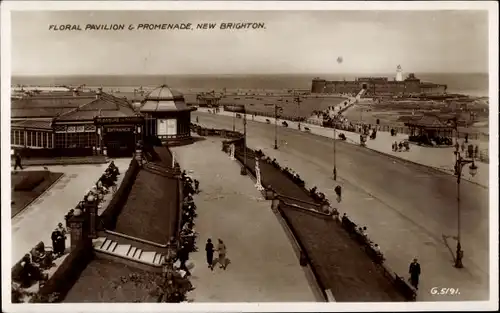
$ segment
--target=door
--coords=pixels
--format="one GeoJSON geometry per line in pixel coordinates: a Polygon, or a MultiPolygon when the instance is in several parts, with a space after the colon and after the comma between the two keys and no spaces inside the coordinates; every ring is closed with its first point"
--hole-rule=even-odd
{"type": "Polygon", "coordinates": [[[105,143],[107,148],[107,152],[108,156],[113,157],[129,157],[133,155],[135,145],[134,140],[134,132],[109,132],[111,133],[106,133],[105,138],[105,143]]]}

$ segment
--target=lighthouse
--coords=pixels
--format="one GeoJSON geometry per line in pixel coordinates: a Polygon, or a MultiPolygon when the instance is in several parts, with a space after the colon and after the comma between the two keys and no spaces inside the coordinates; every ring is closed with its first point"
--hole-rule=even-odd
{"type": "Polygon", "coordinates": [[[401,65],[399,65],[397,66],[396,77],[396,81],[403,81],[402,69],[401,65]]]}

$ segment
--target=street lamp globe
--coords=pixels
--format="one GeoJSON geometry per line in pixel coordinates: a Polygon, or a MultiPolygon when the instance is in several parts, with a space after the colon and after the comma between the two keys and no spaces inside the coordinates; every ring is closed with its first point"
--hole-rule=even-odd
{"type": "Polygon", "coordinates": [[[469,172],[472,177],[474,177],[477,173],[478,168],[477,167],[474,163],[472,163],[469,168],[469,172]]]}

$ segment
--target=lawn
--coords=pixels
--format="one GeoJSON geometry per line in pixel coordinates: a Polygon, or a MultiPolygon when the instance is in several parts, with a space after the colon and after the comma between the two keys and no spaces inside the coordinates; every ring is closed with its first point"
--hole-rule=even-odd
{"type": "Polygon", "coordinates": [[[12,193],[11,217],[13,217],[19,213],[37,198],[64,174],[47,171],[13,171],[11,175],[12,193]]]}
{"type": "Polygon", "coordinates": [[[63,303],[76,303],[80,302],[87,303],[108,303],[131,302],[157,302],[158,297],[156,285],[161,283],[161,275],[140,270],[124,264],[97,258],[90,262],[66,296],[63,303]]]}

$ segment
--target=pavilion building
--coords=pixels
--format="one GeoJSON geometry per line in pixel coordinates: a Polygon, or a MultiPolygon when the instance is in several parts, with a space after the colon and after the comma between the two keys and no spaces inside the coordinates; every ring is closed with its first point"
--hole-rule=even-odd
{"type": "Polygon", "coordinates": [[[25,156],[42,157],[108,155],[113,157],[122,156],[131,156],[134,151],[137,142],[145,136],[157,137],[165,144],[187,143],[191,141],[190,130],[190,113],[193,109],[186,105],[181,94],[172,91],[165,85],[150,92],[139,108],[135,108],[129,101],[98,90],[94,92],[75,95],[54,92],[50,95],[44,94],[27,97],[12,100],[11,133],[11,145],[13,149],[21,150],[25,156]]]}
{"type": "Polygon", "coordinates": [[[187,105],[183,95],[175,90],[171,90],[168,86],[163,85],[149,92],[139,110],[141,114],[145,119],[145,135],[156,137],[161,140],[163,144],[174,145],[193,142],[190,131],[191,118],[191,114],[196,108],[187,105]]]}

